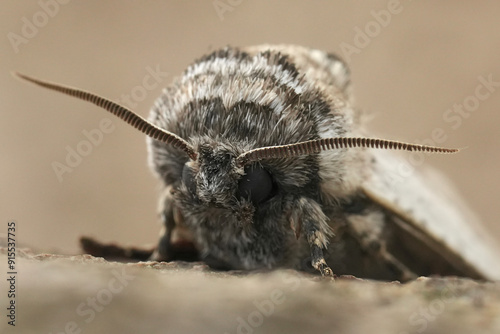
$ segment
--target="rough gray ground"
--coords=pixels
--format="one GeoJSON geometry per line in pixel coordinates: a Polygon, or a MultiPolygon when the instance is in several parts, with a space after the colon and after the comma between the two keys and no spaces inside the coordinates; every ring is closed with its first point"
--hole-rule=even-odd
{"type": "MultiPolygon", "coordinates": [[[[160,263],[152,262],[132,264],[113,263],[89,256],[65,256],[45,254],[35,255],[25,250],[17,253],[17,270],[16,327],[9,326],[4,315],[0,324],[0,333],[283,333],[500,333],[500,284],[453,278],[422,278],[408,284],[390,283],[344,278],[333,282],[289,270],[255,273],[229,272],[214,272],[201,263],[160,263]]],[[[0,309],[6,314],[8,286],[5,277],[0,284],[0,309]]],[[[5,269],[7,258],[5,249],[0,248],[0,262],[5,269]]]]}

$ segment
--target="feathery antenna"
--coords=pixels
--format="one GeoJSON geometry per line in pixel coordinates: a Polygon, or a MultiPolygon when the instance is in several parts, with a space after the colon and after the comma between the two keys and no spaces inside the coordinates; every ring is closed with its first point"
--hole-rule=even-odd
{"type": "Polygon", "coordinates": [[[430,153],[455,153],[460,150],[454,149],[430,146],[414,144],[396,141],[373,138],[353,137],[336,137],[334,138],[325,138],[297,143],[295,144],[274,146],[259,148],[248,151],[238,156],[237,163],[242,166],[254,161],[259,161],[265,159],[271,159],[291,157],[316,153],[327,150],[358,147],[395,150],[418,151],[430,153]]]}
{"type": "Polygon", "coordinates": [[[108,111],[126,122],[153,139],[169,144],[186,152],[191,159],[195,160],[197,155],[192,146],[186,141],[175,134],[160,128],[140,116],[132,111],[116,103],[90,92],[75,88],[40,80],[17,72],[13,72],[14,76],[33,83],[42,87],[60,92],[94,104],[108,111]]]}

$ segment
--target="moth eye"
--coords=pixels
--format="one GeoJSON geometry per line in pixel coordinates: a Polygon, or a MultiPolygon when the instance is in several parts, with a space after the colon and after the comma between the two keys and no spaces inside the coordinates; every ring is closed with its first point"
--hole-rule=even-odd
{"type": "Polygon", "coordinates": [[[184,165],[182,173],[182,181],[185,185],[190,193],[194,195],[195,193],[196,195],[196,183],[195,176],[192,169],[186,165],[184,165]]]}
{"type": "Polygon", "coordinates": [[[274,185],[273,180],[270,174],[267,170],[263,168],[259,165],[253,165],[245,167],[245,173],[239,181],[238,188],[238,193],[241,198],[246,198],[250,200],[253,204],[258,204],[263,202],[270,198],[273,193],[274,189],[274,185]]]}

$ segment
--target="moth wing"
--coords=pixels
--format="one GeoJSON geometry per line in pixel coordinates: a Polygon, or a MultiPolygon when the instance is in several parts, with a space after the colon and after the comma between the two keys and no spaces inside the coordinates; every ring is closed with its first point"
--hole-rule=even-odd
{"type": "MultiPolygon", "coordinates": [[[[374,172],[368,180],[362,185],[362,189],[368,197],[391,216],[390,223],[395,224],[393,237],[401,246],[409,247],[400,243],[413,243],[418,246],[412,253],[421,252],[429,257],[419,260],[434,261],[440,261],[445,260],[449,266],[462,273],[473,278],[500,279],[500,262],[498,258],[500,248],[483,228],[478,218],[467,206],[459,196],[457,190],[438,171],[428,168],[415,169],[408,175],[402,175],[401,171],[403,166],[409,166],[399,156],[387,151],[376,151],[374,155],[374,172]],[[431,258],[435,255],[441,259],[431,258]]],[[[416,259],[420,254],[411,254],[416,259]]]]}
{"type": "Polygon", "coordinates": [[[332,96],[336,96],[341,93],[343,99],[348,100],[350,96],[350,71],[346,63],[339,57],[332,53],[328,53],[324,51],[296,45],[285,45],[287,44],[275,45],[263,44],[259,45],[243,48],[244,51],[254,54],[271,50],[288,56],[293,61],[293,65],[306,77],[308,81],[320,87],[332,96]]]}

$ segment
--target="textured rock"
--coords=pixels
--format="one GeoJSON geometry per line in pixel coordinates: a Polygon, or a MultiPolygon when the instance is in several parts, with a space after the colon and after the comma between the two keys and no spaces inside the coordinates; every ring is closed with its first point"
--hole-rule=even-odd
{"type": "MultiPolygon", "coordinates": [[[[422,278],[407,284],[377,282],[365,280],[342,278],[334,282],[290,270],[254,273],[234,272],[214,272],[202,263],[166,263],[148,262],[132,264],[113,263],[89,256],[65,256],[46,254],[35,255],[27,251],[19,251],[16,258],[17,268],[16,328],[9,326],[4,315],[0,324],[0,333],[230,333],[460,333],[500,333],[500,284],[453,278],[422,278]]],[[[6,315],[8,283],[3,278],[0,284],[0,307],[6,315]]],[[[6,250],[0,248],[0,263],[7,263],[6,250]]]]}

